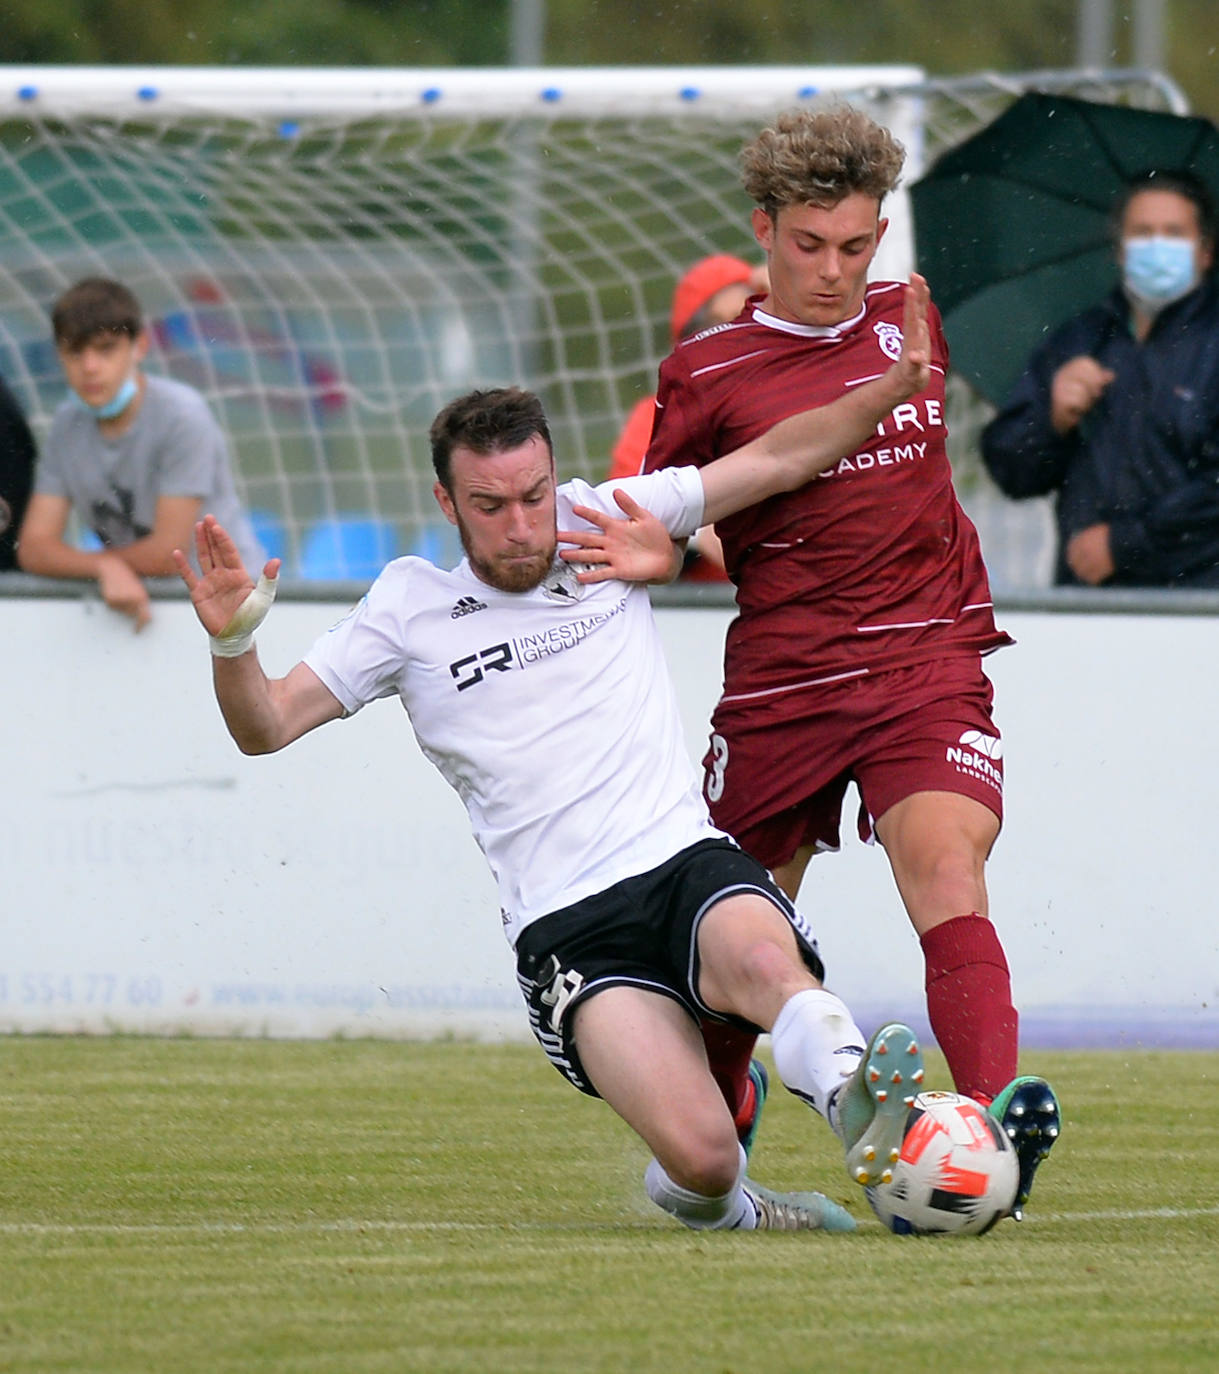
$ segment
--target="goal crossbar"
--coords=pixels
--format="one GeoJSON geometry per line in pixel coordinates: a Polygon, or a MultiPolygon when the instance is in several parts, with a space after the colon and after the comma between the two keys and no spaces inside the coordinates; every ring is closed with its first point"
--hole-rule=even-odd
{"type": "Polygon", "coordinates": [[[700,114],[707,109],[774,108],[805,101],[827,92],[882,91],[916,86],[924,79],[921,67],[904,65],[620,67],[468,68],[294,68],[35,66],[0,65],[0,112],[7,116],[36,112],[44,117],[103,113],[133,117],[168,111],[179,114],[204,111],[242,117],[345,116],[521,116],[533,111],[540,117],[633,113],[700,114]]]}

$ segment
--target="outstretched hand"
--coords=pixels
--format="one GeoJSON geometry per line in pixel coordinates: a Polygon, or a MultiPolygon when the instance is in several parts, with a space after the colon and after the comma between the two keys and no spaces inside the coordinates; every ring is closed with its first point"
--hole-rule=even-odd
{"type": "Polygon", "coordinates": [[[622,489],[615,489],[612,496],[624,515],[619,517],[591,507],[573,506],[573,513],[590,523],[595,528],[558,532],[559,542],[574,546],[560,549],[560,557],[570,563],[587,565],[576,574],[581,583],[596,583],[614,579],[636,582],[670,582],[679,568],[677,547],[663,523],[622,489]]]}
{"type": "Polygon", "coordinates": [[[912,273],[904,290],[901,355],[891,370],[901,382],[908,395],[913,396],[927,388],[931,379],[931,345],[929,319],[930,292],[926,279],[917,273],[912,273]]]}
{"type": "MultiPolygon", "coordinates": [[[[197,576],[182,551],[175,548],[173,556],[176,567],[189,592],[200,621],[211,636],[218,638],[232,632],[233,622],[254,587],[254,582],[244,565],[236,544],[212,514],[195,525],[196,551],[201,575],[197,576]]],[[[278,577],[280,559],[270,559],[263,568],[263,576],[272,582],[278,577]]]]}

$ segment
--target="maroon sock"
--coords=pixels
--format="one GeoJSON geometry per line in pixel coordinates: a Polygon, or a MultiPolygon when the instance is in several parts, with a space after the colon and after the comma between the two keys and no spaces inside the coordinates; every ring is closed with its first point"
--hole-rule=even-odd
{"type": "Polygon", "coordinates": [[[989,919],[970,913],[936,926],[920,937],[925,960],[928,1014],[933,1033],[945,1057],[957,1091],[988,1104],[1017,1073],[1018,1015],[1011,1001],[1010,975],[1003,948],[989,919]]]}
{"type": "Polygon", "coordinates": [[[734,1025],[704,1019],[700,1021],[700,1027],[705,1043],[710,1069],[732,1113],[736,1116],[746,1104],[749,1088],[749,1065],[756,1043],[757,1036],[734,1025]]]}

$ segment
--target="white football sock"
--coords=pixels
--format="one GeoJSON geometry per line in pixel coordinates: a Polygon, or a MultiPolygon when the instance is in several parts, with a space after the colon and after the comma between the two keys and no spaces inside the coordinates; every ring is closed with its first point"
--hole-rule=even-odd
{"type": "Polygon", "coordinates": [[[855,1070],[865,1050],[866,1039],[845,1004],[835,995],[824,989],[807,989],[794,995],[783,1006],[771,1030],[772,1049],[777,1070],[785,1086],[828,1119],[827,1108],[834,1093],[855,1070]]]}
{"type": "Polygon", "coordinates": [[[745,1171],[745,1151],[741,1148],[737,1180],[728,1192],[719,1196],[708,1196],[696,1193],[675,1183],[655,1158],[651,1159],[645,1172],[645,1187],[651,1200],[691,1229],[756,1229],[756,1210],[741,1186],[745,1171]]]}

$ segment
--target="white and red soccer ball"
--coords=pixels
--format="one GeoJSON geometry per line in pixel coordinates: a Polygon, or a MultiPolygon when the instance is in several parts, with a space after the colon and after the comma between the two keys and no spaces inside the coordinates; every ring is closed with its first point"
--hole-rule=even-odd
{"type": "Polygon", "coordinates": [[[867,1189],[869,1200],[879,1219],[896,1234],[982,1234],[1011,1212],[1019,1180],[1017,1152],[996,1120],[978,1102],[953,1092],[928,1091],[917,1094],[909,1113],[902,1149],[890,1184],[867,1189]]]}

